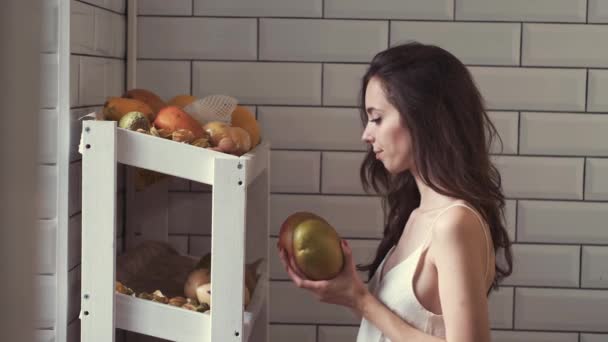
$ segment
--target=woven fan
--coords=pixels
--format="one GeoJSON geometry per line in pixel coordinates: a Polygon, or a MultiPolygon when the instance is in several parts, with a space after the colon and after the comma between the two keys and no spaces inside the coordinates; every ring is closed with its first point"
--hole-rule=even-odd
{"type": "Polygon", "coordinates": [[[199,122],[204,123],[211,121],[220,121],[230,123],[232,113],[237,106],[238,102],[235,98],[225,95],[211,95],[201,99],[196,100],[184,108],[185,111],[199,121],[199,122]]]}

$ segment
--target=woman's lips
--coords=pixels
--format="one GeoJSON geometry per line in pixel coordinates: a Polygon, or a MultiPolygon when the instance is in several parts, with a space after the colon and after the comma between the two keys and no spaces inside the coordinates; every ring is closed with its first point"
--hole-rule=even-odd
{"type": "Polygon", "coordinates": [[[379,160],[381,155],[382,151],[378,151],[380,152],[376,152],[375,155],[376,159],[379,160]]]}

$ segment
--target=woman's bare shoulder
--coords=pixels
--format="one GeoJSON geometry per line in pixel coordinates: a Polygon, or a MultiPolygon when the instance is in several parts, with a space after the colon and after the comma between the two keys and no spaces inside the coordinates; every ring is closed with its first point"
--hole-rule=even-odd
{"type": "Polygon", "coordinates": [[[486,237],[485,239],[486,229],[485,224],[475,211],[471,210],[470,206],[466,207],[460,206],[454,206],[443,212],[437,219],[432,229],[432,242],[450,245],[455,244],[462,248],[474,248],[486,243],[486,237]]]}

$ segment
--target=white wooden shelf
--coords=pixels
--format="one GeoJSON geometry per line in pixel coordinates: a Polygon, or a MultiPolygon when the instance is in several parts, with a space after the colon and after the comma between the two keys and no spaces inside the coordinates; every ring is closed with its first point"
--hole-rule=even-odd
{"type": "Polygon", "coordinates": [[[227,342],[266,341],[268,322],[268,256],[269,144],[264,142],[248,153],[239,157],[119,128],[115,121],[83,121],[82,144],[82,222],[81,338],[83,342],[102,341],[114,341],[115,327],[175,341],[198,341],[227,342]],[[212,185],[211,248],[212,309],[208,315],[115,293],[116,261],[116,191],[117,163],[143,168],[198,182],[212,185]],[[247,311],[243,310],[243,297],[233,294],[243,293],[245,256],[252,248],[256,257],[263,257],[266,261],[259,265],[260,277],[247,311]],[[247,206],[248,199],[254,203],[256,224],[248,224],[247,206]]]}
{"type": "MultiPolygon", "coordinates": [[[[211,314],[196,312],[122,294],[116,292],[116,327],[126,330],[171,340],[186,341],[210,341],[211,314]]],[[[245,341],[247,341],[258,316],[265,304],[268,287],[267,274],[261,274],[260,279],[252,295],[251,300],[244,314],[243,328],[245,341]]]]}
{"type": "Polygon", "coordinates": [[[180,144],[173,141],[120,128],[117,128],[117,145],[122,147],[117,151],[117,158],[119,163],[135,166],[202,183],[213,185],[215,178],[214,167],[215,161],[219,159],[236,162],[236,164],[248,164],[243,167],[248,171],[244,174],[243,181],[248,185],[267,167],[268,157],[268,146],[264,141],[250,152],[240,157],[186,144],[180,144]]]}

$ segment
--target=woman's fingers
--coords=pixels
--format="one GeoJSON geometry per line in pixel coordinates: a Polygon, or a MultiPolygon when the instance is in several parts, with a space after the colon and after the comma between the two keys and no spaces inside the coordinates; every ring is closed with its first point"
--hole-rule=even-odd
{"type": "Polygon", "coordinates": [[[296,282],[296,280],[301,280],[306,277],[302,274],[299,272],[294,260],[288,256],[285,250],[281,248],[279,251],[280,258],[283,265],[288,274],[292,279],[292,281],[296,282]]]}
{"type": "Polygon", "coordinates": [[[346,265],[351,265],[346,267],[350,267],[354,269],[356,268],[354,264],[352,253],[352,250],[346,240],[341,240],[341,244],[343,252],[344,260],[344,264],[346,265]]]}

